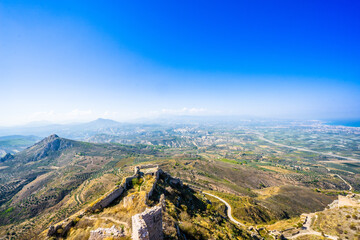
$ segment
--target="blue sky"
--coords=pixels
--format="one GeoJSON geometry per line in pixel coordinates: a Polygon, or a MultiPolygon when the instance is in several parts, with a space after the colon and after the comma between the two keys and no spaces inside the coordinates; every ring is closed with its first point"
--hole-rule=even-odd
{"type": "Polygon", "coordinates": [[[155,117],[166,114],[184,115],[239,115],[284,118],[360,118],[360,3],[354,1],[182,1],[177,3],[173,1],[27,1],[6,0],[0,2],[0,125],[9,125],[42,120],[57,122],[85,121],[103,117],[124,121],[145,117],[155,117]]]}

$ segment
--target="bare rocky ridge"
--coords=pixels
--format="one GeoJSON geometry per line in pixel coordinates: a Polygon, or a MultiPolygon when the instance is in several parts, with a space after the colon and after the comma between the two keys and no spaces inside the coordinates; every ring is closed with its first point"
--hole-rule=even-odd
{"type": "Polygon", "coordinates": [[[27,150],[35,151],[35,153],[33,157],[29,158],[29,161],[35,161],[39,160],[48,156],[52,153],[72,147],[73,145],[72,141],[63,139],[58,136],[55,134],[53,134],[36,144],[32,147],[27,150]]]}

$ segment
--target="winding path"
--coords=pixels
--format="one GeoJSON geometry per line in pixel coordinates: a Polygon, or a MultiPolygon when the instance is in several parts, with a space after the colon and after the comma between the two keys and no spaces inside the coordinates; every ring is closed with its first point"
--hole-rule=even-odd
{"type": "Polygon", "coordinates": [[[231,209],[232,211],[232,209],[229,203],[228,203],[223,199],[215,195],[209,193],[203,192],[205,194],[213,197],[219,200],[225,204],[227,208],[227,214],[230,220],[236,224],[241,226],[246,227],[245,224],[239,222],[232,217],[231,209]]]}
{"type": "MultiPolygon", "coordinates": [[[[306,219],[302,230],[301,230],[296,234],[290,237],[287,237],[287,239],[295,239],[301,236],[308,235],[312,235],[323,236],[322,233],[316,231],[312,229],[311,228],[311,221],[314,216],[316,217],[318,216],[314,213],[311,213],[306,215],[306,219]]],[[[219,200],[224,203],[227,207],[227,214],[230,220],[236,224],[241,226],[245,227],[247,226],[242,223],[241,223],[233,218],[232,215],[231,211],[232,209],[229,203],[227,202],[223,199],[215,195],[209,193],[203,192],[205,194],[213,197],[219,200]]],[[[325,234],[324,235],[327,239],[338,240],[338,237],[325,234]]]]}
{"type": "Polygon", "coordinates": [[[94,220],[92,221],[100,219],[107,220],[109,220],[119,225],[123,225],[127,227],[129,227],[128,223],[121,221],[115,219],[111,217],[101,217],[95,218],[92,216],[89,217],[87,216],[84,217],[85,219],[94,220]]]}
{"type": "Polygon", "coordinates": [[[337,174],[333,174],[336,176],[340,178],[343,182],[349,186],[349,191],[352,191],[353,189],[352,185],[349,184],[351,183],[349,183],[345,180],[339,175],[337,174]]]}
{"type": "Polygon", "coordinates": [[[324,236],[329,239],[336,240],[338,240],[338,237],[325,234],[324,235],[321,233],[316,231],[311,228],[311,222],[313,217],[317,218],[317,215],[314,213],[309,213],[311,214],[306,214],[306,219],[301,230],[296,234],[290,237],[287,237],[287,239],[295,239],[301,236],[307,235],[311,235],[324,236]]]}

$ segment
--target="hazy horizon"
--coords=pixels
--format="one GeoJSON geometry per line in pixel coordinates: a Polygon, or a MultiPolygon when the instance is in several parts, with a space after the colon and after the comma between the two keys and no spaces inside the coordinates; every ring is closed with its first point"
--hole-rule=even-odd
{"type": "Polygon", "coordinates": [[[329,1],[325,4],[321,1],[236,2],[209,3],[204,1],[173,3],[162,1],[155,3],[120,3],[111,1],[82,3],[70,1],[32,1],[1,1],[0,6],[0,67],[1,111],[0,126],[20,125],[32,122],[46,121],[57,123],[83,122],[104,118],[120,121],[131,121],[141,118],[155,118],[163,116],[243,116],[290,119],[360,119],[360,17],[357,11],[359,3],[329,1]]]}

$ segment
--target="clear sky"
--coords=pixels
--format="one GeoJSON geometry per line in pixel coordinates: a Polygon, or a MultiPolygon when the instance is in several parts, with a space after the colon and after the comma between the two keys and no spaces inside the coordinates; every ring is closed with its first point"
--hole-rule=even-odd
{"type": "Polygon", "coordinates": [[[92,120],[98,117],[126,120],[145,117],[156,117],[164,114],[187,115],[238,115],[287,118],[360,118],[360,1],[308,1],[304,0],[264,1],[253,0],[233,1],[102,1],[1,0],[0,8],[0,125],[9,125],[35,121],[63,122],[92,120]]]}

